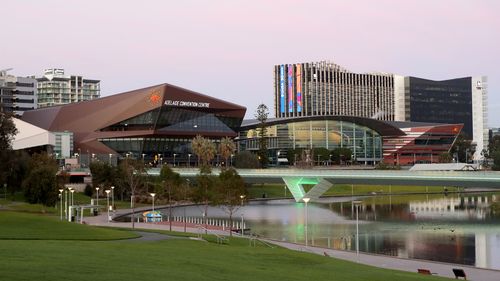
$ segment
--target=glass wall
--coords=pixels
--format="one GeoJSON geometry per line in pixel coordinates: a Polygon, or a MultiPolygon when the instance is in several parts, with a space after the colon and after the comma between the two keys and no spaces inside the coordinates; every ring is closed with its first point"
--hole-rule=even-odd
{"type": "MultiPolygon", "coordinates": [[[[323,148],[331,150],[338,148],[347,148],[351,150],[354,156],[357,161],[380,161],[382,158],[382,138],[377,132],[365,126],[346,121],[332,120],[321,120],[317,121],[311,121],[291,122],[283,124],[279,124],[268,127],[267,137],[269,138],[269,143],[268,148],[271,150],[270,155],[274,155],[275,151],[302,148],[306,149],[323,148]]],[[[259,146],[258,141],[258,134],[256,129],[240,130],[239,139],[240,150],[258,150],[259,146]]]]}

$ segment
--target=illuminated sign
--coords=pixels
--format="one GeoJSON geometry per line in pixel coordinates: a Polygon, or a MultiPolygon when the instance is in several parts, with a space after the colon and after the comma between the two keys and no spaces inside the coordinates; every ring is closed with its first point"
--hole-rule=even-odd
{"type": "Polygon", "coordinates": [[[284,65],[281,65],[280,68],[280,112],[283,113],[285,112],[285,82],[284,75],[285,77],[284,70],[284,65]]]}
{"type": "Polygon", "coordinates": [[[160,90],[153,90],[151,93],[151,94],[148,99],[149,101],[152,105],[156,105],[160,104],[161,100],[161,94],[160,90]]]}
{"type": "Polygon", "coordinates": [[[170,106],[188,107],[192,107],[209,108],[210,103],[202,102],[185,101],[171,100],[165,100],[165,105],[170,106]]]}
{"type": "Polygon", "coordinates": [[[293,84],[293,67],[292,65],[288,65],[288,96],[289,112],[293,112],[294,101],[293,84]]]}
{"type": "Polygon", "coordinates": [[[297,108],[297,112],[302,112],[302,90],[301,71],[301,64],[297,64],[296,67],[296,88],[297,94],[296,98],[297,108]]]}

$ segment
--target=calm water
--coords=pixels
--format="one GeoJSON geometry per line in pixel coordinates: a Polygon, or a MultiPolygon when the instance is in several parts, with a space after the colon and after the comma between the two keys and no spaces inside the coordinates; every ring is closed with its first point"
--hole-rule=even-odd
{"type": "MultiPolygon", "coordinates": [[[[484,194],[465,194],[402,196],[386,196],[363,198],[359,211],[359,243],[360,251],[409,258],[413,258],[472,265],[487,268],[500,269],[500,194],[484,194]]],[[[355,210],[350,202],[351,198],[336,199],[322,199],[321,202],[308,203],[308,243],[312,245],[345,250],[356,250],[356,223],[355,210]]],[[[305,243],[305,204],[287,200],[276,200],[264,202],[253,202],[238,211],[234,219],[241,220],[241,214],[253,233],[269,238],[300,243],[305,243]]],[[[175,209],[174,215],[201,216],[202,208],[195,206],[175,209]]],[[[223,218],[227,215],[220,209],[213,207],[208,212],[208,218],[223,218]]],[[[168,210],[161,210],[166,215],[168,210]]]]}

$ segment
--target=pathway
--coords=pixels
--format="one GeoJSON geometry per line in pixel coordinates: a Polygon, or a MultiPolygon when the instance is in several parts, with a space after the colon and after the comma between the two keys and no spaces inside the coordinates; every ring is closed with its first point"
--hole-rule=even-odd
{"type": "MultiPolygon", "coordinates": [[[[417,269],[427,269],[439,276],[455,278],[452,271],[453,268],[460,268],[464,270],[467,275],[467,280],[478,281],[500,281],[500,270],[483,269],[470,266],[445,263],[394,257],[362,253],[357,256],[355,252],[335,250],[324,248],[286,242],[266,239],[261,240],[289,249],[323,255],[327,255],[334,258],[351,261],[382,268],[399,270],[413,272],[417,272],[417,269]]],[[[86,217],[85,222],[92,225],[131,228],[132,224],[129,222],[106,222],[106,214],[93,217],[86,217]]],[[[135,223],[135,227],[139,229],[152,229],[169,230],[170,227],[168,223],[164,224],[148,223],[135,223]]],[[[180,232],[184,232],[184,224],[172,224],[172,231],[180,232]]],[[[190,225],[186,227],[186,232],[196,234],[200,233],[200,229],[190,225]]],[[[162,236],[169,236],[160,234],[160,236],[151,236],[143,239],[151,241],[157,239],[169,239],[162,236]]],[[[228,231],[216,230],[210,232],[222,235],[228,235],[228,231]]],[[[116,214],[123,214],[130,213],[130,210],[121,210],[116,214]]],[[[141,232],[138,234],[149,233],[147,232],[141,232]]]]}

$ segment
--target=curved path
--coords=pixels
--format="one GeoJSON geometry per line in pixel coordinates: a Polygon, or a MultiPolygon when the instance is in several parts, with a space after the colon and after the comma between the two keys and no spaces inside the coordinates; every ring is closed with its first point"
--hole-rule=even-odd
{"type": "MultiPolygon", "coordinates": [[[[470,266],[411,259],[361,253],[357,256],[355,252],[334,250],[330,249],[303,245],[267,239],[260,239],[262,240],[289,249],[317,254],[364,264],[382,268],[413,272],[417,272],[417,269],[427,269],[439,276],[455,278],[452,271],[453,268],[460,268],[464,270],[467,275],[467,280],[478,281],[500,281],[500,271],[480,268],[470,266]]],[[[86,223],[93,225],[115,227],[132,228],[131,222],[106,222],[106,214],[94,217],[85,217],[86,223]]],[[[152,229],[169,230],[169,224],[139,223],[135,223],[136,229],[152,229]]],[[[156,241],[170,238],[168,235],[158,234],[145,237],[136,241],[156,241]]],[[[190,233],[196,234],[200,231],[198,228],[188,227],[185,230],[190,233]]],[[[178,232],[183,232],[185,227],[181,226],[173,225],[172,230],[178,232]]],[[[222,235],[228,235],[228,231],[219,231],[215,230],[210,232],[222,235]]],[[[117,215],[130,213],[130,209],[118,210],[117,215]]],[[[139,231],[140,235],[148,235],[152,233],[139,231]]],[[[162,206],[157,207],[162,209],[162,206]]]]}

